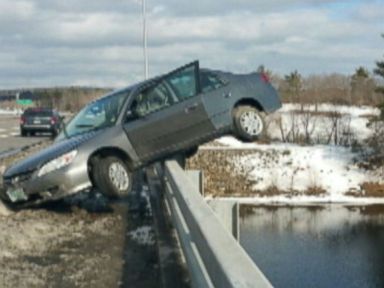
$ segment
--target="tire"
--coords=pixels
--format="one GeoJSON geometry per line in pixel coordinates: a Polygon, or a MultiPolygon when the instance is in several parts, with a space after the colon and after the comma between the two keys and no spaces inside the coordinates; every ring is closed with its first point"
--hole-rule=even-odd
{"type": "Polygon", "coordinates": [[[27,132],[23,129],[21,129],[20,134],[22,137],[26,137],[27,136],[27,132]]]}
{"type": "Polygon", "coordinates": [[[128,168],[125,162],[119,158],[115,156],[107,156],[107,157],[98,159],[98,160],[93,162],[92,177],[96,186],[100,191],[100,192],[109,197],[114,198],[124,197],[128,196],[132,189],[132,179],[133,181],[132,172],[128,168]]]}
{"type": "Polygon", "coordinates": [[[234,125],[235,133],[238,138],[243,141],[250,142],[257,140],[264,134],[265,126],[265,122],[264,120],[265,114],[257,109],[251,106],[239,106],[234,109],[233,117],[234,119],[234,125]]]}

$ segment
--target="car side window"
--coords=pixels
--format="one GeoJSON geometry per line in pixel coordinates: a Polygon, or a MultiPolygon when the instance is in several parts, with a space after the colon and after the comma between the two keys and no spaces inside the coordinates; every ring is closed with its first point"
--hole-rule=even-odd
{"type": "Polygon", "coordinates": [[[181,70],[166,77],[164,81],[170,85],[172,90],[180,101],[184,100],[197,95],[197,82],[195,68],[196,70],[196,65],[191,65],[181,70]]]}
{"type": "Polygon", "coordinates": [[[215,74],[210,72],[202,71],[200,73],[201,88],[203,93],[206,93],[219,88],[223,86],[224,84],[224,82],[215,74]]]}
{"type": "Polygon", "coordinates": [[[149,114],[163,109],[174,104],[178,100],[172,95],[171,90],[167,88],[166,84],[162,81],[156,85],[147,89],[143,90],[141,93],[137,95],[133,103],[133,107],[132,108],[137,116],[141,117],[149,114]]]}

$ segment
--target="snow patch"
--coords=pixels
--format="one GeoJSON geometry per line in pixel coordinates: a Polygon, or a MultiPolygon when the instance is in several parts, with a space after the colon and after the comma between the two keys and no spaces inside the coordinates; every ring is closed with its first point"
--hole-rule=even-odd
{"type": "MultiPolygon", "coordinates": [[[[224,146],[217,149],[247,149],[249,153],[245,155],[229,159],[236,167],[236,173],[240,173],[246,175],[248,179],[253,182],[253,189],[256,191],[264,191],[271,187],[275,187],[280,191],[295,192],[305,192],[312,188],[317,188],[325,191],[325,195],[313,196],[293,196],[285,195],[268,197],[268,202],[307,202],[347,202],[356,201],[355,197],[344,195],[350,191],[361,191],[361,184],[368,182],[380,183],[383,181],[380,173],[374,173],[358,167],[355,163],[356,154],[352,152],[350,148],[329,145],[301,146],[293,144],[275,143],[264,145],[253,143],[249,144],[245,144],[231,137],[224,137],[217,140],[224,146]]],[[[360,202],[371,202],[371,200],[359,198],[360,202]]],[[[260,201],[265,202],[264,196],[260,201]]]]}
{"type": "Polygon", "coordinates": [[[23,112],[21,110],[15,109],[0,109],[0,115],[19,115],[23,112]]]}
{"type": "Polygon", "coordinates": [[[131,238],[133,240],[139,244],[140,245],[154,245],[155,243],[154,232],[152,227],[150,226],[142,226],[133,231],[129,232],[128,234],[131,238]]]}

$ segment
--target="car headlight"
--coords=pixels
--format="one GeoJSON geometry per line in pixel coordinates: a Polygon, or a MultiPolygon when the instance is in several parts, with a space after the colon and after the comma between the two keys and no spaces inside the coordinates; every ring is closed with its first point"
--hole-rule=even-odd
{"type": "Polygon", "coordinates": [[[38,173],[38,177],[39,177],[51,172],[66,166],[70,164],[73,160],[77,154],[77,150],[73,150],[73,151],[66,153],[55,159],[50,161],[41,167],[38,173]]]}

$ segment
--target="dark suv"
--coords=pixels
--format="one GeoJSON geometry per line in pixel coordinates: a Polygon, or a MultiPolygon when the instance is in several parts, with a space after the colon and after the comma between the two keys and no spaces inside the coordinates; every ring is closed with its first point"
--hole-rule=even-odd
{"type": "Polygon", "coordinates": [[[20,118],[20,130],[21,136],[33,135],[38,132],[45,133],[43,132],[51,133],[55,137],[59,133],[62,120],[63,119],[57,111],[52,109],[46,108],[27,108],[23,113],[20,118]]]}
{"type": "Polygon", "coordinates": [[[193,62],[169,73],[111,93],[87,105],[65,126],[53,145],[22,161],[7,169],[3,176],[4,187],[0,191],[0,196],[9,203],[18,204],[36,203],[59,198],[96,186],[101,192],[113,197],[125,195],[130,192],[132,185],[132,175],[134,171],[153,162],[181,154],[187,154],[201,144],[226,134],[231,134],[245,141],[254,141],[265,131],[264,115],[282,107],[278,94],[269,82],[267,75],[260,73],[253,73],[241,75],[199,68],[199,62],[193,62]]]}

